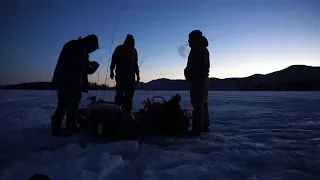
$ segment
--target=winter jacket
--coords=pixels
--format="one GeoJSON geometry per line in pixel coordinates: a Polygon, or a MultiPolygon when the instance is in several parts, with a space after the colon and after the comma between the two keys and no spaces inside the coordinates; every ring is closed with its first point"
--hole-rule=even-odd
{"type": "Polygon", "coordinates": [[[207,50],[208,43],[205,37],[203,37],[203,39],[202,43],[197,44],[196,46],[192,47],[188,57],[187,67],[185,68],[184,72],[186,80],[191,81],[197,81],[208,77],[209,76],[210,62],[210,57],[208,49],[207,50]]]}
{"type": "Polygon", "coordinates": [[[122,45],[117,46],[112,56],[112,60],[111,62],[110,69],[113,73],[114,68],[116,68],[116,81],[136,82],[135,81],[135,75],[139,76],[138,57],[137,52],[134,46],[134,40],[132,35],[127,35],[127,37],[125,41],[122,45]]]}
{"type": "Polygon", "coordinates": [[[55,68],[54,73],[52,80],[54,87],[58,90],[63,91],[67,91],[71,93],[76,92],[88,92],[88,79],[87,74],[93,74],[97,69],[97,67],[92,67],[89,60],[89,56],[86,50],[84,43],[81,38],[77,40],[72,40],[66,43],[63,48],[61,52],[57,63],[55,68]]]}

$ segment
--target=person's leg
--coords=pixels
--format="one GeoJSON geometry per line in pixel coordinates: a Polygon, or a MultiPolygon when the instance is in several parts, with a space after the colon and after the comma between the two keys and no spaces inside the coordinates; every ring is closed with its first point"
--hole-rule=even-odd
{"type": "Polygon", "coordinates": [[[204,115],[203,119],[204,117],[203,122],[203,131],[205,132],[209,132],[210,120],[208,106],[208,86],[207,88],[208,83],[205,88],[204,86],[205,90],[204,105],[204,110],[203,115],[204,115]]]}
{"type": "Polygon", "coordinates": [[[190,89],[190,95],[191,101],[193,108],[193,118],[192,127],[192,131],[194,134],[195,135],[199,135],[202,129],[203,124],[203,115],[202,111],[203,109],[203,105],[200,100],[198,94],[199,91],[198,90],[196,87],[194,87],[190,89]]]}
{"type": "Polygon", "coordinates": [[[199,135],[203,128],[204,112],[204,103],[206,92],[205,90],[206,86],[205,82],[208,82],[205,80],[199,80],[199,81],[191,83],[190,93],[191,103],[193,107],[193,120],[192,127],[193,135],[199,135]]]}
{"type": "Polygon", "coordinates": [[[64,92],[60,91],[57,91],[58,99],[58,104],[56,108],[55,112],[51,119],[52,135],[58,135],[60,133],[61,129],[61,123],[66,111],[67,105],[67,100],[64,92]]]}
{"type": "Polygon", "coordinates": [[[130,113],[132,110],[132,103],[134,95],[135,87],[134,81],[133,83],[129,82],[127,84],[126,82],[125,91],[124,106],[124,107],[126,111],[126,112],[130,113]]]}
{"type": "Polygon", "coordinates": [[[77,130],[77,126],[76,117],[75,117],[78,110],[79,104],[81,100],[81,92],[77,92],[70,94],[68,100],[67,113],[66,122],[66,126],[67,130],[72,131],[70,132],[75,132],[77,130]]]}
{"type": "Polygon", "coordinates": [[[200,99],[199,98],[199,90],[198,83],[191,83],[190,91],[190,95],[191,103],[193,107],[193,114],[192,129],[193,135],[199,135],[201,131],[202,127],[202,104],[200,99]]]}
{"type": "Polygon", "coordinates": [[[116,88],[115,103],[118,105],[123,105],[124,103],[124,91],[123,82],[119,81],[117,81],[116,84],[116,88]]]}

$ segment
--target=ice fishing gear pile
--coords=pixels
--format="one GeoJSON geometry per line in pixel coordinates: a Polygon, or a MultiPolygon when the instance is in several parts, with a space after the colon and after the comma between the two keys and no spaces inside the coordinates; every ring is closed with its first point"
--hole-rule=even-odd
{"type": "Polygon", "coordinates": [[[96,101],[95,96],[88,98],[92,102],[85,108],[81,108],[78,110],[77,119],[79,126],[81,130],[88,133],[97,140],[111,141],[128,140],[138,140],[144,138],[162,136],[168,136],[183,135],[187,134],[190,126],[191,125],[192,111],[187,109],[181,109],[180,105],[181,95],[177,94],[167,101],[161,96],[155,96],[142,102],[144,106],[139,112],[134,112],[133,115],[129,115],[123,111],[122,107],[112,102],[107,102],[103,100],[96,101]],[[162,102],[155,102],[160,99],[162,102]]]}

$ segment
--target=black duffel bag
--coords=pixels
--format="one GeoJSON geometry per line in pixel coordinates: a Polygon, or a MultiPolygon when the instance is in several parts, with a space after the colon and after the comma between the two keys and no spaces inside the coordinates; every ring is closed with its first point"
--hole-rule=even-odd
{"type": "Polygon", "coordinates": [[[183,109],[182,110],[180,106],[181,96],[178,94],[174,95],[169,101],[165,101],[164,97],[157,96],[153,97],[151,101],[144,104],[146,104],[142,112],[145,116],[144,121],[144,127],[147,128],[149,133],[155,135],[169,136],[174,135],[185,134],[188,132],[190,124],[190,113],[186,113],[190,111],[183,109]],[[155,103],[155,99],[162,99],[162,103],[155,103]]]}

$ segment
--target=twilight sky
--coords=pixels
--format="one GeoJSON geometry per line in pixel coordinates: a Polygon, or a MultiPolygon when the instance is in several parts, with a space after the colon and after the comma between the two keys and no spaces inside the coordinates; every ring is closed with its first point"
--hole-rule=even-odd
{"type": "MultiPolygon", "coordinates": [[[[264,74],[285,68],[290,65],[297,64],[320,66],[320,0],[314,0],[160,0],[70,0],[66,1],[32,0],[3,0],[0,9],[1,26],[0,71],[0,84],[10,84],[34,81],[50,81],[60,52],[64,44],[70,40],[93,33],[99,36],[100,49],[90,55],[90,60],[101,61],[99,83],[103,83],[105,79],[110,51],[113,32],[116,26],[116,20],[122,6],[122,9],[112,49],[123,42],[127,32],[134,35],[140,63],[141,59],[146,56],[140,67],[142,81],[146,82],[158,78],[183,79],[183,70],[186,66],[187,58],[180,55],[179,48],[187,43],[188,33],[195,29],[200,29],[208,39],[211,62],[211,69],[210,76],[220,78],[248,76],[257,73],[264,74]]],[[[89,81],[97,82],[99,69],[95,74],[90,76],[89,81]]],[[[189,48],[180,48],[187,55],[189,48]]],[[[108,81],[109,84],[113,85],[113,81],[108,81]]]]}

